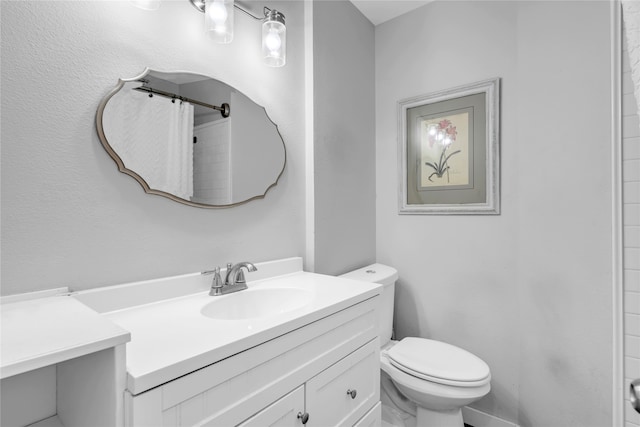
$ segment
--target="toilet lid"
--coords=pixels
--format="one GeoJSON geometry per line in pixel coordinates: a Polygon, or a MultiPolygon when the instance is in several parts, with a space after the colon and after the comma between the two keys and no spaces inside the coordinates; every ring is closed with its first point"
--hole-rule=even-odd
{"type": "Polygon", "coordinates": [[[412,337],[406,337],[388,350],[387,355],[392,365],[409,374],[427,380],[446,384],[457,383],[472,383],[485,382],[490,376],[490,369],[484,361],[471,353],[458,347],[438,341],[412,337]]]}

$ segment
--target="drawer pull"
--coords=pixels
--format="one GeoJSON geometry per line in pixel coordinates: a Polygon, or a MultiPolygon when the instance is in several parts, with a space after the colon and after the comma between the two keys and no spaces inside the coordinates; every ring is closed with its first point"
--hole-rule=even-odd
{"type": "Polygon", "coordinates": [[[346,393],[353,399],[355,399],[357,395],[357,390],[353,389],[354,390],[348,389],[346,393]]]}
{"type": "Polygon", "coordinates": [[[307,423],[309,419],[309,415],[307,412],[301,413],[303,412],[299,412],[297,415],[297,418],[300,419],[303,425],[307,423]]]}

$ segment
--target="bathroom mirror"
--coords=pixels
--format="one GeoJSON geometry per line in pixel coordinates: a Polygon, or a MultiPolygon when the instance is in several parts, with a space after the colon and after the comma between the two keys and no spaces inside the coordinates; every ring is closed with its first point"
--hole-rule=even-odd
{"type": "Polygon", "coordinates": [[[160,195],[188,205],[206,208],[219,208],[230,207],[263,197],[278,182],[286,163],[286,148],[276,124],[271,121],[265,109],[234,88],[220,81],[201,75],[184,72],[162,72],[146,69],[141,75],[126,79],[121,78],[116,86],[102,101],[97,112],[97,131],[103,146],[116,163],[120,171],[136,179],[147,193],[160,195]]]}

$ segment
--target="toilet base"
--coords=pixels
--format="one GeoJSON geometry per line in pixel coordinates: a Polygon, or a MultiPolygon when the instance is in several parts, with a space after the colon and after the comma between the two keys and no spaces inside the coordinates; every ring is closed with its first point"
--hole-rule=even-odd
{"type": "Polygon", "coordinates": [[[464,427],[464,424],[460,407],[459,409],[436,411],[423,408],[418,406],[416,417],[417,425],[423,427],[464,427]]]}
{"type": "Polygon", "coordinates": [[[381,427],[418,427],[417,424],[415,415],[411,415],[400,411],[391,406],[383,404],[382,405],[382,422],[381,427]]]}

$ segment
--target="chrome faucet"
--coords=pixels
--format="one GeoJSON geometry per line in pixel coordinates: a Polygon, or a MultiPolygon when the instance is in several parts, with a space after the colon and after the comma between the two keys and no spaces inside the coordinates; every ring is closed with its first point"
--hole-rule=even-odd
{"type": "Polygon", "coordinates": [[[202,272],[205,275],[214,274],[209,295],[212,296],[219,296],[247,289],[247,286],[243,270],[241,269],[246,268],[248,272],[253,272],[258,270],[252,263],[246,262],[242,262],[234,265],[230,263],[227,264],[225,279],[223,283],[220,273],[220,268],[216,267],[214,270],[202,272]]]}
{"type": "Polygon", "coordinates": [[[234,265],[230,263],[227,264],[227,272],[225,280],[225,285],[230,286],[243,286],[242,289],[237,289],[239,290],[246,289],[246,282],[242,268],[246,268],[248,272],[254,272],[258,270],[255,265],[249,262],[241,262],[234,265]]]}

